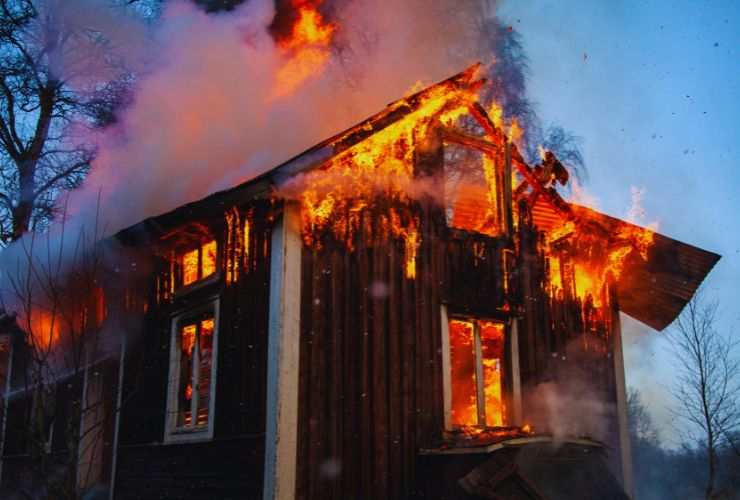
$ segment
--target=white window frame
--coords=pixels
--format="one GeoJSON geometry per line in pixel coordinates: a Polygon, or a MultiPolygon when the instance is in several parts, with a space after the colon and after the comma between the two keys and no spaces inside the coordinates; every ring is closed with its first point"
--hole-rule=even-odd
{"type": "Polygon", "coordinates": [[[170,444],[188,442],[208,441],[213,438],[215,418],[216,389],[218,370],[218,344],[220,323],[219,312],[220,300],[217,296],[202,305],[180,312],[172,317],[171,324],[170,354],[168,384],[168,393],[165,417],[165,429],[164,444],[170,444]],[[208,426],[185,429],[177,427],[178,401],[178,390],[180,383],[180,363],[179,332],[180,328],[188,319],[210,311],[213,313],[214,323],[214,335],[213,344],[208,426]]]}
{"type": "Polygon", "coordinates": [[[456,319],[472,320],[476,322],[474,340],[476,363],[476,398],[479,426],[481,419],[485,412],[480,403],[483,397],[481,350],[480,338],[477,325],[477,321],[490,321],[500,323],[504,326],[505,339],[509,339],[510,349],[503,352],[504,356],[510,356],[511,374],[504,370],[504,377],[511,377],[511,407],[506,416],[508,420],[506,426],[516,426],[521,425],[521,394],[520,383],[517,320],[513,319],[506,321],[468,315],[449,317],[446,305],[441,305],[442,357],[443,382],[444,424],[445,430],[450,431],[454,430],[457,426],[453,425],[451,412],[452,400],[451,371],[451,358],[449,328],[449,320],[456,319]]]}

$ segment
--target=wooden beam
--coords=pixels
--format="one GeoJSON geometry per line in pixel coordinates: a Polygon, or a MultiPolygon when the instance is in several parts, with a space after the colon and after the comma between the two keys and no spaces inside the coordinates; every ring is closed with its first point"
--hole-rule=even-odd
{"type": "Polygon", "coordinates": [[[268,342],[266,434],[263,500],[291,500],[295,498],[298,433],[298,403],[300,343],[301,268],[300,210],[297,206],[287,203],[272,232],[268,342]]]}
{"type": "Polygon", "coordinates": [[[442,129],[444,141],[457,144],[475,149],[485,154],[489,154],[490,155],[499,153],[501,149],[498,145],[479,137],[474,136],[452,128],[446,127],[442,129]]]}

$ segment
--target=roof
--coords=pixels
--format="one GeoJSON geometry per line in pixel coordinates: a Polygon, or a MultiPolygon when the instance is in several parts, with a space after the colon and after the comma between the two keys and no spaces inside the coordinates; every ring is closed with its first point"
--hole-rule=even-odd
{"type": "MultiPolygon", "coordinates": [[[[656,232],[652,244],[647,251],[647,258],[643,259],[635,252],[627,258],[618,282],[617,293],[620,310],[641,322],[659,331],[665,329],[679,315],[721,256],[656,232]]],[[[639,226],[578,205],[571,205],[580,217],[597,223],[603,227],[611,234],[616,234],[623,228],[639,228],[639,226]]],[[[562,221],[560,215],[546,203],[537,203],[533,211],[534,222],[541,230],[549,230],[562,221]]]]}
{"type": "Polygon", "coordinates": [[[383,110],[352,127],[318,144],[280,165],[256,177],[227,190],[219,191],[199,200],[183,205],[169,212],[146,219],[117,233],[114,237],[125,242],[137,241],[142,238],[149,238],[151,234],[159,234],[166,228],[188,219],[191,214],[197,214],[201,217],[211,212],[218,212],[238,201],[270,196],[275,188],[291,177],[326,163],[329,159],[359,143],[368,137],[394,124],[415,110],[417,104],[440,88],[449,87],[453,89],[470,89],[483,82],[474,80],[481,65],[478,63],[451,77],[428,87],[421,91],[388,104],[383,110]]]}

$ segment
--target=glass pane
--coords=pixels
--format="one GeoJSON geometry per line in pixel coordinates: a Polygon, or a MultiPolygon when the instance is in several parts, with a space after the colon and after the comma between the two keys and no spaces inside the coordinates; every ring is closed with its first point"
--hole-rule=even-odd
{"type": "Polygon", "coordinates": [[[474,339],[474,326],[472,322],[453,320],[449,324],[451,372],[451,422],[455,425],[477,425],[476,389],[474,339]]]}
{"type": "Polygon", "coordinates": [[[504,324],[498,323],[481,321],[479,325],[480,329],[483,370],[486,424],[488,426],[504,426],[504,404],[502,398],[502,363],[504,347],[504,324]]]}
{"type": "Polygon", "coordinates": [[[205,278],[215,273],[217,264],[217,244],[215,240],[212,240],[202,246],[202,269],[201,278],[205,278]]]}
{"type": "Polygon", "coordinates": [[[198,249],[195,249],[182,255],[183,286],[186,286],[198,280],[198,249]]]}
{"type": "Polygon", "coordinates": [[[198,412],[197,425],[207,425],[210,400],[211,379],[212,375],[214,320],[214,318],[202,320],[199,340],[200,358],[199,387],[198,412]]]}
{"type": "Polygon", "coordinates": [[[191,414],[191,402],[193,394],[192,380],[193,378],[193,349],[195,345],[196,331],[196,324],[183,326],[180,333],[180,371],[178,395],[178,404],[177,425],[178,427],[190,425],[192,421],[191,414]]]}

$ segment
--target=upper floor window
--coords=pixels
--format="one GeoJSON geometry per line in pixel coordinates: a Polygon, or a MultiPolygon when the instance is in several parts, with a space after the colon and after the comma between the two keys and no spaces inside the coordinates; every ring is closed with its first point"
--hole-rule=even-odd
{"type": "Polygon", "coordinates": [[[506,409],[502,392],[505,327],[503,323],[472,318],[456,319],[449,320],[449,332],[450,422],[453,426],[482,426],[492,427],[506,425],[506,409]]]}
{"type": "Polygon", "coordinates": [[[218,250],[216,240],[212,240],[179,255],[177,260],[181,271],[181,285],[186,286],[206,278],[216,273],[218,250]]]}
{"type": "Polygon", "coordinates": [[[218,302],[214,302],[198,310],[180,315],[173,320],[167,419],[168,441],[186,440],[192,438],[208,438],[212,437],[215,387],[218,319],[218,302]]]}

